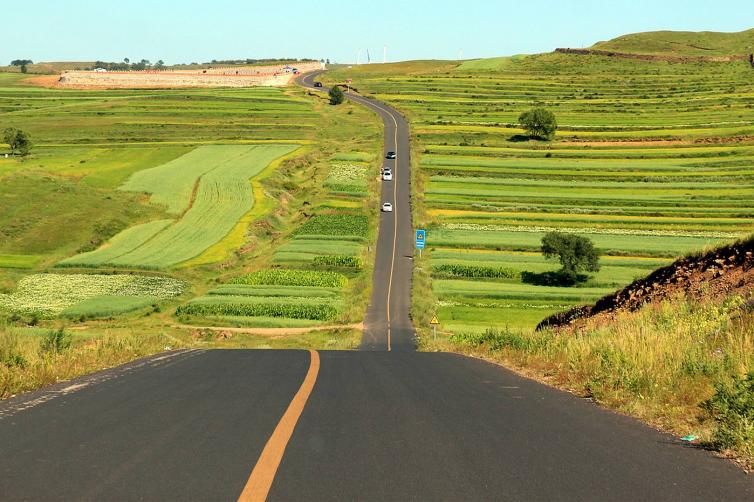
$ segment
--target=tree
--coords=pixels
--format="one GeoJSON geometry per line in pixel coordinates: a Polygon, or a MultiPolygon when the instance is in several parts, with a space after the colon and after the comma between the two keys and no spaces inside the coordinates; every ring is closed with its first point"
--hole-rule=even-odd
{"type": "Polygon", "coordinates": [[[554,114],[548,110],[540,107],[522,113],[519,117],[519,123],[523,129],[525,129],[531,137],[545,139],[551,139],[557,128],[557,122],[554,114]]]}
{"type": "Polygon", "coordinates": [[[330,102],[331,105],[338,105],[344,102],[345,96],[341,88],[336,85],[331,88],[329,92],[330,102]]]}
{"type": "Polygon", "coordinates": [[[155,69],[164,69],[165,67],[164,61],[160,59],[160,60],[157,61],[154,66],[155,69]]]}
{"type": "Polygon", "coordinates": [[[28,70],[27,67],[27,65],[23,64],[25,65],[21,65],[20,68],[21,73],[26,74],[28,70]]]}
{"type": "Polygon", "coordinates": [[[28,154],[32,146],[29,136],[26,132],[15,128],[8,128],[4,130],[4,140],[9,146],[13,154],[18,154],[25,156],[28,154]]]}
{"type": "Polygon", "coordinates": [[[542,239],[542,254],[549,259],[558,259],[562,267],[560,274],[572,280],[576,280],[582,272],[596,272],[600,270],[599,256],[591,240],[585,237],[557,232],[549,232],[542,239]]]}
{"type": "Polygon", "coordinates": [[[127,58],[123,58],[125,59],[123,60],[125,64],[129,64],[130,63],[130,59],[126,57],[127,58]]]}
{"type": "Polygon", "coordinates": [[[30,64],[34,64],[32,60],[24,59],[19,59],[11,61],[11,66],[22,66],[30,64]]]}

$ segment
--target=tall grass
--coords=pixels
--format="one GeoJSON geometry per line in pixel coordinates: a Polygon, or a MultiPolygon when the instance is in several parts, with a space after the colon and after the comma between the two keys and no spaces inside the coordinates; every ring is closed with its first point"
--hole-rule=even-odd
{"type": "MultiPolygon", "coordinates": [[[[593,320],[571,333],[547,331],[528,333],[490,329],[480,334],[458,334],[450,337],[450,343],[457,349],[493,358],[541,377],[547,377],[550,382],[589,397],[604,405],[638,417],[656,425],[683,435],[693,433],[709,443],[741,455],[750,463],[754,462],[754,427],[737,422],[728,415],[719,420],[721,403],[745,399],[754,404],[754,396],[743,393],[744,397],[728,398],[733,388],[742,389],[741,377],[754,370],[754,310],[738,295],[720,303],[699,303],[679,298],[648,306],[635,313],[622,313],[611,319],[593,320]],[[737,433],[727,433],[732,419],[737,425],[737,433]]],[[[743,411],[754,417],[754,410],[743,411]]]]}
{"type": "Polygon", "coordinates": [[[164,350],[167,343],[174,346],[175,338],[169,342],[161,335],[152,334],[114,335],[88,339],[79,339],[63,328],[51,329],[38,329],[39,333],[28,333],[21,328],[0,324],[0,400],[16,394],[124,363],[134,359],[164,350]]]}

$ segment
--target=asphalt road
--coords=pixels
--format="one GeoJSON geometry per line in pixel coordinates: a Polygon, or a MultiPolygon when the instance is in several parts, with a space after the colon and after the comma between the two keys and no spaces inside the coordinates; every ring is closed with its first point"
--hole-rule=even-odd
{"type": "MultiPolygon", "coordinates": [[[[372,110],[380,116],[384,125],[384,137],[383,165],[393,168],[393,182],[382,182],[381,202],[392,202],[394,212],[381,214],[376,250],[372,296],[364,321],[365,327],[360,350],[415,350],[415,334],[410,317],[412,265],[414,242],[414,233],[410,201],[410,151],[408,122],[398,111],[383,103],[350,92],[347,98],[372,110]],[[397,157],[394,161],[384,158],[388,151],[394,151],[397,157]]],[[[323,92],[329,91],[327,87],[315,88],[314,83],[321,72],[314,72],[302,76],[298,81],[300,85],[323,92]]]]}
{"type": "MultiPolygon", "coordinates": [[[[732,464],[624,417],[602,410],[591,403],[522,378],[493,365],[455,354],[384,352],[321,352],[316,382],[271,479],[268,501],[438,500],[679,500],[754,500],[754,480],[732,464]]],[[[287,408],[311,368],[312,357],[305,351],[216,350],[183,352],[144,361],[0,403],[0,500],[235,500],[241,494],[287,408]]]]}
{"type": "MultiPolygon", "coordinates": [[[[387,258],[378,253],[380,271],[370,312],[371,340],[361,352],[253,351],[244,350],[182,351],[160,355],[0,402],[0,500],[137,500],[424,501],[531,500],[600,501],[623,500],[754,500],[754,479],[729,462],[653,430],[632,419],[600,409],[592,403],[523,378],[492,364],[456,355],[413,352],[413,333],[408,315],[411,230],[408,202],[408,157],[399,135],[398,182],[384,187],[383,197],[394,196],[399,216],[384,215],[379,240],[396,241],[392,289],[383,282],[390,277],[387,258]]],[[[367,100],[390,123],[394,116],[399,134],[405,124],[380,104],[367,100]]]]}

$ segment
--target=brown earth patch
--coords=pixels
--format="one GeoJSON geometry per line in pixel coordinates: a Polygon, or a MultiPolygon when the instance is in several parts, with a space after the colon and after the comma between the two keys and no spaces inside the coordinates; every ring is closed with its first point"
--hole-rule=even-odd
{"type": "Polygon", "coordinates": [[[754,290],[754,237],[717,249],[700,256],[683,257],[670,265],[656,270],[645,278],[638,279],[623,289],[602,298],[591,306],[577,306],[568,311],[556,313],[539,323],[537,330],[548,328],[560,328],[578,325],[581,320],[607,318],[619,311],[635,311],[646,304],[680,296],[698,300],[713,301],[735,295],[749,296],[754,290]]]}

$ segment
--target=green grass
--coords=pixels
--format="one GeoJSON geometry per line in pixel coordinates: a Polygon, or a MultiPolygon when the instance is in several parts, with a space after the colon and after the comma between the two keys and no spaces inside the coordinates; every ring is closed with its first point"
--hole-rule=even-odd
{"type": "Polygon", "coordinates": [[[73,305],[65,309],[60,313],[61,317],[76,318],[89,318],[110,317],[147,308],[158,304],[162,299],[152,296],[133,296],[101,295],[84,300],[73,305]]]}
{"type": "Polygon", "coordinates": [[[0,268],[23,269],[32,269],[39,263],[42,257],[37,255],[18,255],[0,254],[0,268]]]}
{"type": "Polygon", "coordinates": [[[621,36],[611,40],[597,43],[592,46],[593,49],[630,53],[689,56],[716,56],[747,55],[751,53],[754,47],[754,29],[732,33],[722,32],[702,32],[660,31],[630,34],[621,36]]]}

